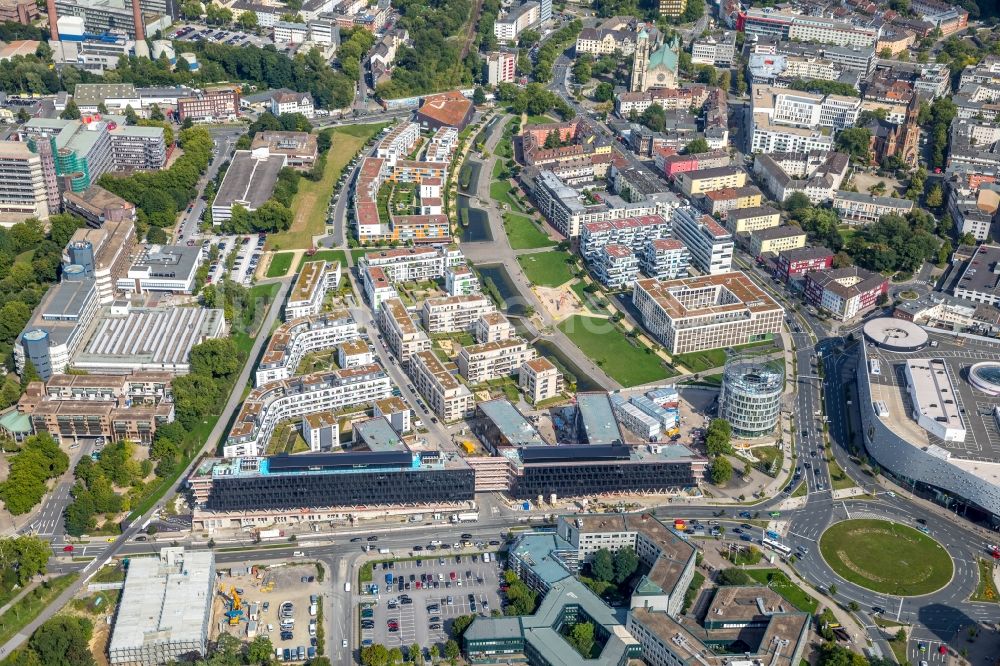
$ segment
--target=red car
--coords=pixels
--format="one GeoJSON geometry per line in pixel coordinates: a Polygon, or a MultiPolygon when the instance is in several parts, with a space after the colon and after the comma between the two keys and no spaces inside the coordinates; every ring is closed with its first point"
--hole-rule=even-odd
{"type": "Polygon", "coordinates": [[[73,552],[75,547],[71,545],[67,545],[63,548],[63,552],[73,552]]]}

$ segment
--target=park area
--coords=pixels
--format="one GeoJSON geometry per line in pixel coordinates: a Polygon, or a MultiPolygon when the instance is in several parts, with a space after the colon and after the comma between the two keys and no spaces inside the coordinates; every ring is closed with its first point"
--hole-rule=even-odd
{"type": "Polygon", "coordinates": [[[267,270],[266,277],[270,278],[279,277],[284,277],[291,265],[295,255],[292,251],[273,254],[267,270]]]}
{"type": "Polygon", "coordinates": [[[534,220],[527,216],[511,212],[504,213],[504,227],[512,249],[534,249],[552,246],[557,244],[550,239],[534,220]]]}
{"type": "Polygon", "coordinates": [[[557,287],[567,282],[573,278],[572,264],[567,261],[571,257],[563,252],[546,252],[542,253],[521,255],[517,258],[530,284],[546,287],[557,287]]]}
{"type": "Polygon", "coordinates": [[[606,319],[602,318],[574,315],[562,321],[558,326],[582,352],[591,359],[608,375],[624,386],[634,386],[665,379],[673,375],[663,366],[663,361],[649,350],[632,344],[619,329],[606,319]]]}
{"type": "Polygon", "coordinates": [[[266,249],[271,250],[298,249],[308,248],[313,245],[313,237],[325,234],[328,207],[334,188],[343,170],[367,141],[383,129],[388,124],[368,124],[338,127],[330,130],[332,142],[330,148],[325,155],[326,161],[322,179],[314,181],[304,178],[299,181],[298,191],[292,203],[293,220],[290,228],[286,231],[268,235],[266,249]]]}
{"type": "Polygon", "coordinates": [[[865,519],[843,521],[835,524],[825,531],[819,540],[820,551],[827,564],[839,575],[855,584],[877,592],[899,596],[913,596],[931,593],[945,586],[952,577],[953,563],[946,550],[935,540],[911,527],[884,520],[865,519]]]}

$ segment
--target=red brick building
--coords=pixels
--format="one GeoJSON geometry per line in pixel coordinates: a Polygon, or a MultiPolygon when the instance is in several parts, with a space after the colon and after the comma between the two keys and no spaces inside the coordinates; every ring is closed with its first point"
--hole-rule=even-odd
{"type": "Polygon", "coordinates": [[[188,118],[194,120],[223,119],[236,117],[239,113],[240,103],[239,93],[233,90],[211,91],[198,96],[177,99],[178,112],[181,123],[188,118]]]}

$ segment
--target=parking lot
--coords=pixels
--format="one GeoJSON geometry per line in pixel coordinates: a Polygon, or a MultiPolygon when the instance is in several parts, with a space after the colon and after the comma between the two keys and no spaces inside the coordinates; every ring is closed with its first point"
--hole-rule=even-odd
{"type": "Polygon", "coordinates": [[[448,639],[451,622],[459,616],[471,614],[490,615],[493,609],[500,610],[499,585],[499,570],[494,554],[490,553],[491,562],[484,562],[481,554],[435,554],[419,560],[393,562],[390,570],[387,563],[377,563],[373,571],[373,581],[381,586],[374,605],[362,603],[361,622],[369,621],[361,630],[362,646],[369,641],[390,647],[417,644],[424,648],[443,643],[448,639]],[[392,574],[393,583],[390,589],[386,583],[387,574],[392,574]],[[399,587],[399,580],[403,580],[403,589],[399,587]],[[421,582],[421,576],[426,577],[426,582],[421,582]]]}
{"type": "Polygon", "coordinates": [[[269,39],[247,33],[191,24],[182,24],[169,34],[171,38],[187,41],[199,41],[204,40],[236,46],[251,44],[262,47],[273,42],[269,39]]]}
{"type": "Polygon", "coordinates": [[[310,612],[313,598],[321,605],[324,585],[317,580],[317,566],[313,564],[302,564],[259,570],[257,577],[251,574],[222,577],[215,598],[214,617],[219,618],[213,637],[219,632],[229,633],[245,641],[253,640],[250,634],[251,621],[256,622],[256,635],[267,635],[278,652],[280,660],[285,661],[285,649],[289,650],[289,661],[299,661],[298,650],[301,646],[305,660],[315,648],[316,637],[310,629],[310,621],[318,620],[319,604],[314,615],[310,612]],[[242,614],[240,621],[234,625],[228,624],[226,614],[230,608],[230,601],[234,587],[240,599],[242,614]],[[282,613],[282,606],[289,603],[291,608],[282,613]]]}

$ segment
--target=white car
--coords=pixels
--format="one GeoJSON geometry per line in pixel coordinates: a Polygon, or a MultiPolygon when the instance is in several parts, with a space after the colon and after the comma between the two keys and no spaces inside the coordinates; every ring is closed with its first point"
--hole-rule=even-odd
{"type": "Polygon", "coordinates": [[[343,639],[342,642],[342,648],[347,648],[348,646],[348,641],[347,639],[343,639]]]}

